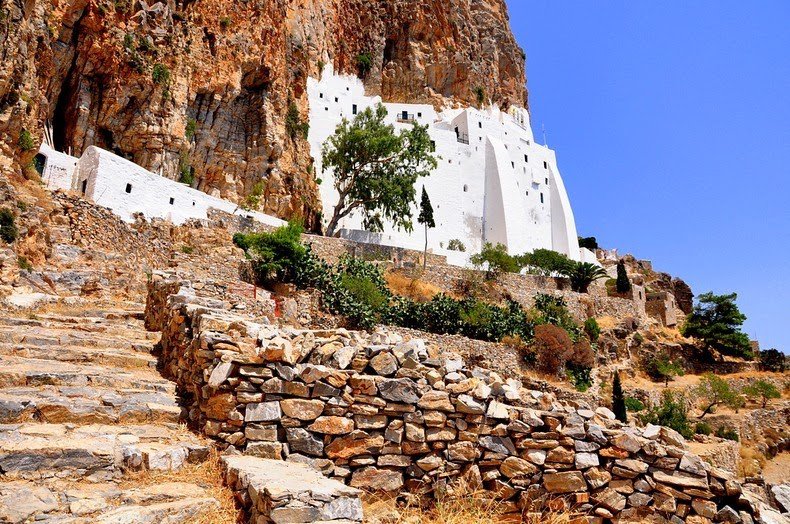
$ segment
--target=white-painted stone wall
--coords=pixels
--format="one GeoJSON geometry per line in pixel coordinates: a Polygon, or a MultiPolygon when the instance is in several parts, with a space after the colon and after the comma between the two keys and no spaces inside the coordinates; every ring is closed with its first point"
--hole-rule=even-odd
{"type": "Polygon", "coordinates": [[[44,164],[41,176],[42,180],[47,187],[53,190],[71,190],[77,165],[79,158],[57,151],[45,143],[41,143],[38,156],[43,157],[44,164]]]}
{"type": "MultiPolygon", "coordinates": [[[[461,264],[472,254],[479,252],[484,242],[503,243],[513,255],[528,252],[538,248],[554,249],[577,261],[582,259],[570,202],[558,169],[554,151],[534,142],[527,110],[513,107],[507,114],[495,107],[485,110],[469,109],[447,109],[438,114],[431,105],[396,103],[386,103],[389,122],[400,130],[414,122],[429,126],[429,134],[435,143],[439,164],[430,177],[417,180],[417,199],[424,184],[432,202],[437,227],[428,232],[428,246],[433,252],[449,255],[451,260],[461,264]],[[448,242],[453,239],[461,240],[467,249],[465,254],[446,251],[448,242]]],[[[337,197],[332,172],[322,169],[321,147],[343,118],[352,119],[355,113],[382,102],[380,97],[366,97],[362,83],[357,77],[336,74],[327,65],[320,79],[308,78],[308,93],[310,105],[310,127],[309,140],[320,184],[325,220],[330,219],[337,197]]],[[[424,243],[423,228],[416,221],[418,211],[414,207],[414,233],[403,232],[386,225],[382,233],[363,232],[361,213],[348,215],[341,223],[341,234],[350,239],[421,249],[424,243]]]]}
{"type": "Polygon", "coordinates": [[[48,157],[44,170],[44,181],[50,189],[72,190],[80,193],[96,204],[110,209],[124,221],[133,222],[135,213],[141,213],[148,219],[157,218],[166,219],[177,225],[192,219],[206,219],[209,208],[246,216],[264,224],[275,226],[284,225],[284,221],[266,214],[239,209],[236,204],[214,197],[188,186],[153,173],[113,153],[94,146],[88,147],[79,159],[57,152],[46,146],[42,146],[41,153],[48,157]],[[77,161],[69,179],[58,170],[65,161],[77,161]],[[47,175],[52,170],[52,176],[47,175]]]}

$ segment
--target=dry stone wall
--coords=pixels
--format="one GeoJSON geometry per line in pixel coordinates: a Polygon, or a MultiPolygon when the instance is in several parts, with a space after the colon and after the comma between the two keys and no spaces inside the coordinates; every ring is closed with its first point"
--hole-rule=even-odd
{"type": "Polygon", "coordinates": [[[261,325],[222,308],[222,302],[197,296],[190,284],[165,273],[155,273],[149,285],[148,327],[162,331],[160,363],[188,399],[189,420],[204,433],[220,441],[228,452],[307,463],[326,474],[361,489],[386,491],[417,490],[461,478],[496,492],[514,512],[531,508],[548,496],[565,496],[591,515],[592,522],[615,520],[619,522],[781,522],[782,517],[759,498],[744,490],[732,473],[708,465],[688,451],[683,437],[668,428],[651,426],[641,429],[621,425],[608,409],[560,404],[552,395],[522,388],[519,382],[478,367],[468,367],[459,355],[427,350],[423,341],[381,331],[370,334],[343,330],[311,331],[261,325]]]}

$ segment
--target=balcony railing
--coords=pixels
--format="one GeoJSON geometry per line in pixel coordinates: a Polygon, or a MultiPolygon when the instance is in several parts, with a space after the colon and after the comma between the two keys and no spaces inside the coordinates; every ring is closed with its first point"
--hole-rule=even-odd
{"type": "Polygon", "coordinates": [[[401,123],[410,123],[416,120],[414,114],[400,113],[399,113],[397,117],[397,121],[401,123]]]}

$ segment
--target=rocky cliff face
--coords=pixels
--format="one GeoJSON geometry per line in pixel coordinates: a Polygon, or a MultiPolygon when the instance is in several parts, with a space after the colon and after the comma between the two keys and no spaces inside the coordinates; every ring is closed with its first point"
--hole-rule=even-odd
{"type": "Polygon", "coordinates": [[[206,192],[242,203],[251,193],[261,193],[259,209],[283,217],[301,215],[314,225],[319,205],[308,146],[297,125],[307,117],[306,78],[319,73],[324,64],[333,63],[337,71],[364,73],[370,91],[392,101],[410,100],[437,103],[477,103],[480,97],[503,106],[526,103],[524,55],[510,32],[504,0],[250,0],[231,2],[220,0],[168,0],[149,4],[142,0],[3,0],[0,21],[0,164],[6,173],[21,173],[34,155],[36,146],[21,147],[23,130],[29,131],[35,143],[41,140],[45,121],[51,122],[55,146],[79,154],[90,144],[109,149],[171,179],[181,179],[206,192]],[[371,65],[360,69],[360,56],[371,65]]]}

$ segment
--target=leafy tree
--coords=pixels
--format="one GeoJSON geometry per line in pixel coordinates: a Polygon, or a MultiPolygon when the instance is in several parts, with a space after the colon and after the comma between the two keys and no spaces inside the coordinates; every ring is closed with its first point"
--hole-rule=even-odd
{"type": "Polygon", "coordinates": [[[451,251],[465,252],[466,248],[465,244],[459,239],[452,239],[448,241],[447,249],[451,251]]]}
{"type": "Polygon", "coordinates": [[[759,354],[760,367],[766,371],[784,372],[787,366],[787,358],[783,353],[776,349],[761,350],[759,354]]]}
{"type": "Polygon", "coordinates": [[[765,408],[769,401],[770,400],[780,398],[781,394],[777,388],[771,383],[764,380],[757,380],[744,388],[743,391],[747,396],[752,397],[760,398],[762,403],[762,408],[765,408]]]}
{"type": "Polygon", "coordinates": [[[644,410],[645,406],[642,401],[634,397],[626,397],[625,402],[626,410],[633,412],[639,412],[644,410]]]}
{"type": "Polygon", "coordinates": [[[476,86],[475,91],[476,99],[478,107],[482,107],[485,101],[486,96],[484,88],[481,86],[476,86]]]}
{"type": "Polygon", "coordinates": [[[488,265],[487,273],[490,278],[494,278],[502,273],[519,273],[521,266],[518,259],[508,254],[507,249],[503,244],[499,244],[493,245],[489,242],[485,243],[481,252],[471,256],[470,261],[477,266],[481,266],[487,263],[488,265]]]}
{"type": "Polygon", "coordinates": [[[693,337],[702,341],[705,345],[718,351],[722,354],[750,359],[754,357],[748,336],[740,330],[747,317],[740,312],[735,302],[738,294],[718,295],[708,292],[699,296],[698,301],[691,314],[687,317],[686,322],[681,331],[684,336],[693,337]]]}
{"type": "Polygon", "coordinates": [[[423,269],[425,269],[427,263],[428,229],[436,227],[433,215],[433,209],[427,191],[423,185],[420,206],[420,211],[418,217],[418,222],[424,225],[425,231],[425,239],[423,263],[423,269]]]}
{"type": "Polygon", "coordinates": [[[617,419],[624,423],[627,423],[627,414],[625,400],[620,377],[618,371],[615,371],[612,389],[612,407],[617,419]]]}
{"type": "Polygon", "coordinates": [[[618,293],[628,293],[631,289],[631,284],[626,271],[625,265],[622,259],[617,263],[617,270],[616,289],[618,293]]]}
{"type": "Polygon", "coordinates": [[[685,397],[682,394],[673,392],[669,390],[664,390],[662,396],[662,400],[660,404],[656,406],[652,406],[644,413],[639,415],[640,421],[644,424],[650,423],[656,425],[666,426],[678,432],[686,438],[692,438],[693,432],[689,423],[685,397]]]}
{"type": "Polygon", "coordinates": [[[525,254],[518,258],[522,266],[529,266],[531,273],[547,276],[558,273],[563,274],[574,263],[567,256],[558,252],[548,249],[537,249],[530,253],[525,254]]]}
{"type": "Polygon", "coordinates": [[[7,243],[13,243],[18,237],[18,229],[15,223],[15,217],[11,210],[6,208],[0,208],[0,238],[7,243]]]}
{"type": "Polygon", "coordinates": [[[587,293],[589,286],[596,280],[604,278],[608,276],[603,268],[594,264],[586,262],[572,262],[567,268],[563,270],[563,274],[570,279],[571,286],[572,290],[581,293],[587,293]]]}
{"type": "Polygon", "coordinates": [[[697,418],[701,419],[719,405],[726,405],[736,409],[742,406],[743,402],[738,392],[732,388],[729,382],[711,373],[706,373],[703,377],[701,382],[696,389],[696,394],[703,402],[703,409],[702,414],[697,418]]]}
{"type": "Polygon", "coordinates": [[[596,237],[578,237],[578,240],[580,248],[586,248],[594,251],[600,247],[597,241],[596,237]]]}
{"type": "Polygon", "coordinates": [[[367,52],[358,54],[356,59],[359,77],[362,78],[366,77],[371,70],[373,65],[371,53],[367,52]]]}
{"type": "Polygon", "coordinates": [[[383,122],[388,112],[380,103],[375,109],[367,108],[356,116],[352,122],[344,119],[335,132],[324,145],[322,155],[324,167],[333,169],[336,189],[339,196],[327,229],[327,236],[334,236],[340,220],[356,210],[363,212],[364,227],[373,231],[381,231],[384,219],[392,221],[396,227],[412,231],[412,214],[411,207],[415,199],[414,185],[418,177],[430,175],[431,170],[437,167],[437,161],[431,153],[431,140],[426,127],[415,123],[409,129],[396,133],[394,127],[383,122]]]}
{"type": "Polygon", "coordinates": [[[684,369],[680,360],[672,360],[666,352],[661,354],[648,360],[645,370],[649,376],[655,380],[661,380],[665,382],[665,387],[668,386],[668,382],[678,376],[684,375],[684,369]]]}

